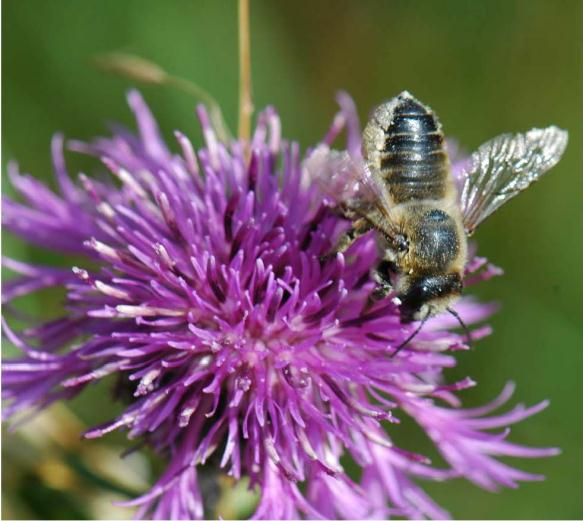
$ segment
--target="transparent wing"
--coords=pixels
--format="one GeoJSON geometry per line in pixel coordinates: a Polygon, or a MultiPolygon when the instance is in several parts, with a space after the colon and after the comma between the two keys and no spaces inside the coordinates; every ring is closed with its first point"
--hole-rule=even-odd
{"type": "Polygon", "coordinates": [[[385,218],[389,219],[390,211],[389,198],[384,187],[360,158],[353,157],[346,151],[331,150],[325,145],[320,145],[310,154],[304,165],[306,173],[305,180],[307,185],[316,184],[323,195],[336,204],[341,205],[351,202],[351,205],[374,206],[382,212],[385,218]]]}
{"type": "Polygon", "coordinates": [[[466,233],[471,234],[480,223],[506,202],[537,180],[558,162],[564,152],[568,139],[568,133],[552,125],[544,129],[534,129],[522,134],[503,134],[482,145],[471,157],[471,165],[467,171],[462,173],[462,188],[460,194],[460,202],[466,233]]]}
{"type": "Polygon", "coordinates": [[[348,153],[332,150],[326,145],[320,145],[308,156],[304,164],[305,175],[303,179],[305,187],[316,185],[321,194],[336,204],[340,204],[345,200],[356,196],[358,189],[358,182],[355,171],[357,167],[356,166],[348,153]]]}

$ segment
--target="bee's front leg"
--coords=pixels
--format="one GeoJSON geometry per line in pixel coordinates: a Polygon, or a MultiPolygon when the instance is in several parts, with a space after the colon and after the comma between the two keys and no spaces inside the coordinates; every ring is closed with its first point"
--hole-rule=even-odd
{"type": "Polygon", "coordinates": [[[372,272],[372,278],[378,284],[373,290],[368,299],[367,308],[379,300],[381,300],[387,296],[393,289],[393,284],[391,280],[391,275],[399,272],[398,267],[394,261],[387,258],[384,258],[372,272]]]}

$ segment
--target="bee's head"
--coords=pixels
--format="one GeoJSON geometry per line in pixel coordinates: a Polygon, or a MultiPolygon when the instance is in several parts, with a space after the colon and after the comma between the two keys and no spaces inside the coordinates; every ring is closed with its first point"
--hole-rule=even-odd
{"type": "Polygon", "coordinates": [[[400,288],[399,297],[401,301],[400,311],[402,323],[408,323],[413,321],[422,320],[428,317],[436,315],[443,311],[461,295],[463,284],[460,274],[455,272],[450,274],[427,275],[407,278],[400,288]]]}

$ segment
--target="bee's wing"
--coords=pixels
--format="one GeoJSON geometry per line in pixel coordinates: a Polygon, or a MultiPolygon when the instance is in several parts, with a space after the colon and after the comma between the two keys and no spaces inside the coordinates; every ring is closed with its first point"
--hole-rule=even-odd
{"type": "Polygon", "coordinates": [[[510,199],[521,192],[538,179],[558,162],[564,152],[568,138],[567,132],[554,126],[543,129],[534,129],[522,134],[503,134],[483,144],[471,157],[471,167],[462,174],[462,188],[460,194],[460,205],[466,232],[470,235],[482,221],[510,199]]]}
{"type": "Polygon", "coordinates": [[[347,152],[343,152],[332,150],[326,145],[319,145],[307,158],[304,165],[306,175],[303,178],[305,186],[316,185],[323,196],[330,200],[334,203],[339,204],[348,199],[357,197],[358,191],[358,181],[356,173],[357,166],[355,162],[347,152]]]}
{"type": "Polygon", "coordinates": [[[305,163],[306,177],[306,184],[316,184],[323,195],[337,204],[344,204],[351,200],[356,200],[365,205],[372,205],[376,207],[388,218],[390,211],[387,194],[383,185],[370,170],[362,159],[356,158],[345,151],[330,150],[326,145],[320,145],[310,154],[305,163]]]}

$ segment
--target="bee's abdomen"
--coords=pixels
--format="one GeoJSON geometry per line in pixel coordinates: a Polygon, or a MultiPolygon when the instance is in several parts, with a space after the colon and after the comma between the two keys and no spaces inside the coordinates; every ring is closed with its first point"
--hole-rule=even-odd
{"type": "MultiPolygon", "coordinates": [[[[444,139],[439,122],[432,111],[407,93],[404,93],[377,110],[377,116],[370,124],[376,124],[374,159],[380,175],[387,185],[390,194],[396,204],[418,199],[440,199],[445,196],[449,177],[449,164],[444,145],[444,139]]],[[[365,142],[365,156],[367,151],[365,142]]],[[[368,135],[373,135],[370,130],[368,135]]]]}

